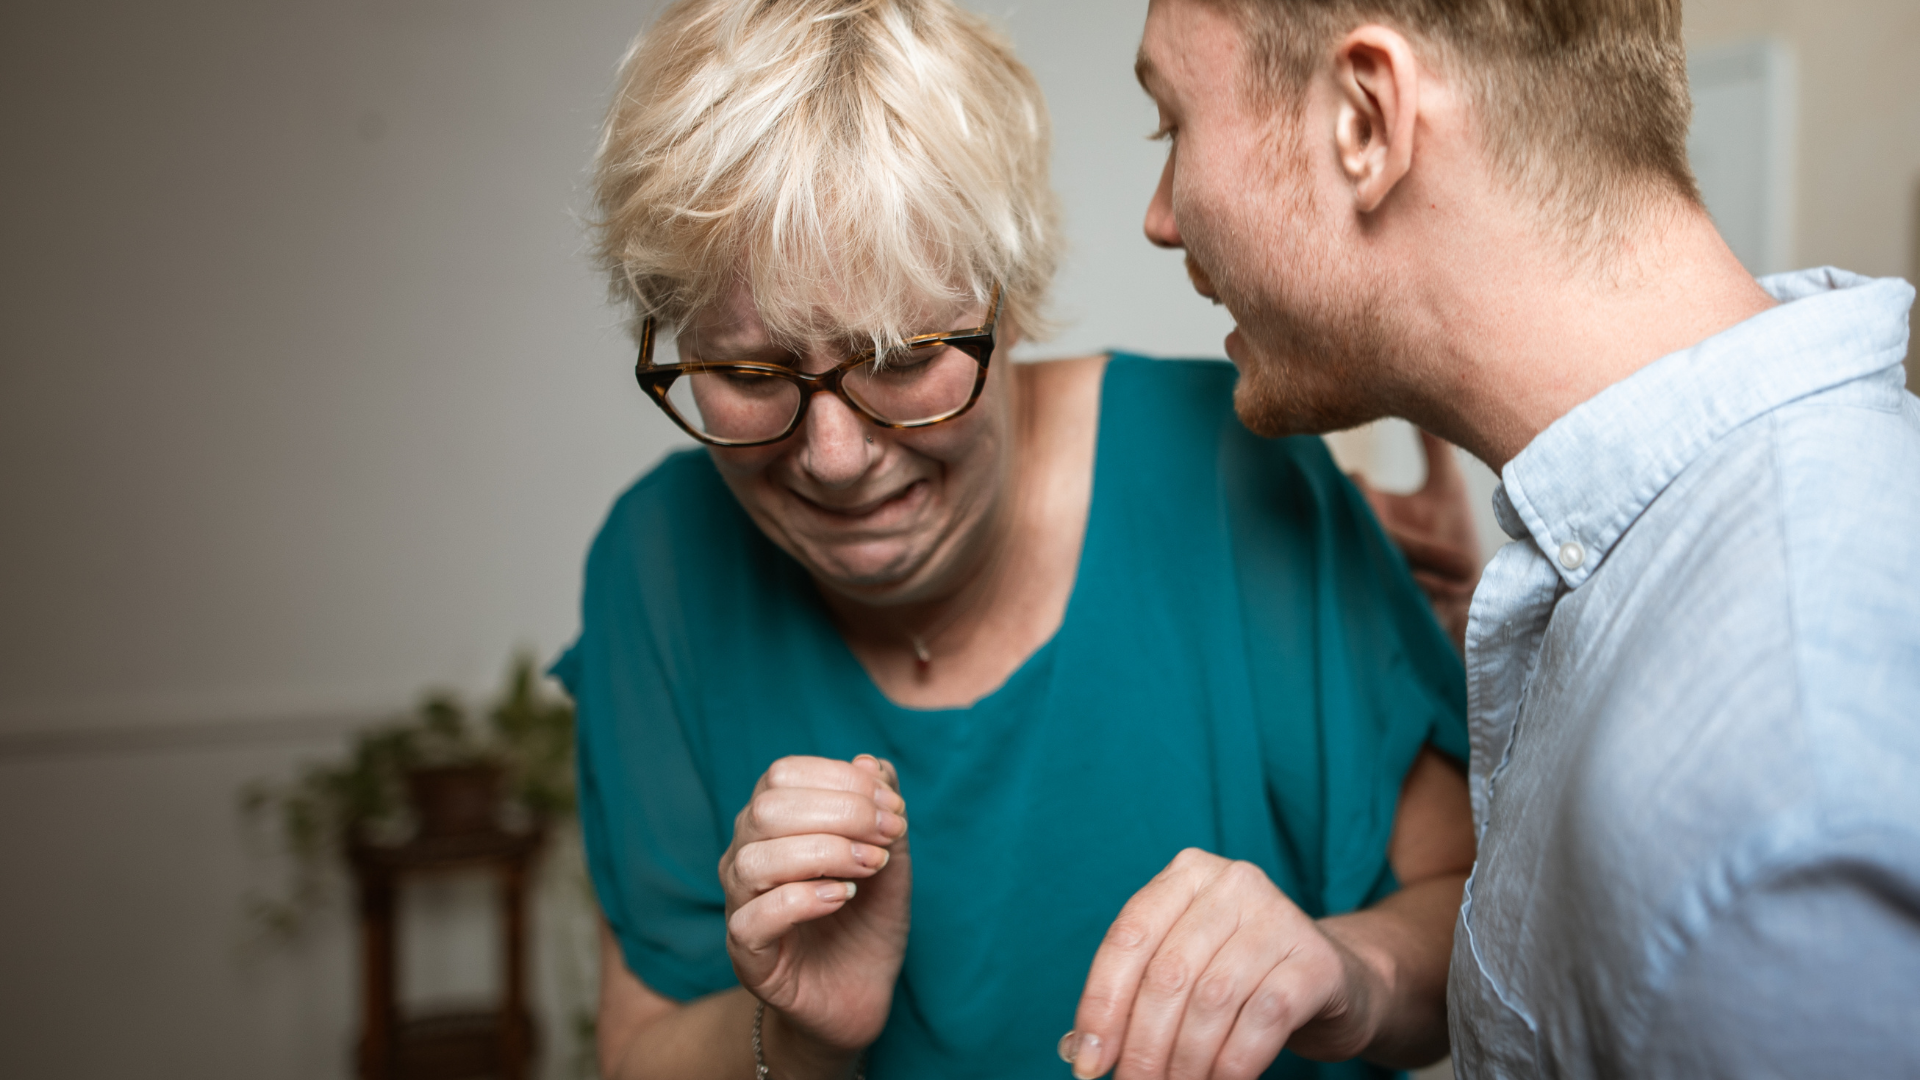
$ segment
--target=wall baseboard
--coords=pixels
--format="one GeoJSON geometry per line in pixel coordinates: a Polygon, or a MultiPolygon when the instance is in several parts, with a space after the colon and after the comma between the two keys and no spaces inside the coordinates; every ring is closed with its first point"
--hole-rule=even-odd
{"type": "Polygon", "coordinates": [[[26,759],[57,757],[95,757],[147,753],[221,749],[307,742],[342,736],[371,724],[391,718],[391,714],[360,714],[293,719],[229,720],[115,727],[0,733],[0,763],[26,759]]]}

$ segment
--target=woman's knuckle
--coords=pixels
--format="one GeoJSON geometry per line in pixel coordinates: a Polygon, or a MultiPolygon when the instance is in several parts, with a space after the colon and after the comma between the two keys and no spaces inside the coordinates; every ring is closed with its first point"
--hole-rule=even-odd
{"type": "Polygon", "coordinates": [[[727,919],[727,926],[728,936],[736,942],[745,943],[749,932],[751,916],[747,908],[743,906],[732,913],[727,919]]]}
{"type": "Polygon", "coordinates": [[[1123,914],[1109,927],[1104,940],[1106,946],[1125,952],[1136,952],[1143,948],[1151,938],[1145,922],[1134,916],[1123,914]]]}
{"type": "Polygon", "coordinates": [[[808,845],[807,857],[813,867],[822,869],[835,867],[851,856],[851,848],[845,839],[829,836],[817,836],[808,845]]]}
{"type": "Polygon", "coordinates": [[[740,858],[736,859],[736,877],[756,894],[766,891],[769,887],[770,854],[765,843],[750,845],[742,850],[740,858]]]}
{"type": "MultiPolygon", "coordinates": [[[[1088,988],[1082,998],[1080,1015],[1102,1020],[1116,1016],[1124,1016],[1131,1003],[1110,987],[1102,985],[1088,988]]],[[[1080,1028],[1084,1031],[1088,1024],[1080,1024],[1080,1028]]]]}
{"type": "Polygon", "coordinates": [[[1285,1026],[1292,1011],[1291,996],[1276,987],[1263,987],[1252,996],[1243,1010],[1243,1016],[1258,1027],[1273,1028],[1285,1026]]]}
{"type": "Polygon", "coordinates": [[[1229,972],[1215,971],[1204,974],[1194,986],[1193,1001],[1198,1007],[1209,1012],[1222,1012],[1234,1005],[1236,981],[1229,972]]]}
{"type": "Polygon", "coordinates": [[[763,792],[752,799],[748,807],[749,821],[755,831],[764,833],[772,828],[776,822],[782,800],[779,799],[770,792],[763,792]]]}
{"type": "Polygon", "coordinates": [[[1252,1080],[1260,1074],[1270,1062],[1257,1062],[1252,1054],[1243,1048],[1230,1045],[1223,1049],[1216,1059],[1210,1080],[1252,1080]]]}
{"type": "Polygon", "coordinates": [[[1225,869],[1223,875],[1225,883],[1237,891],[1258,888],[1268,883],[1267,875],[1255,864],[1243,860],[1231,862],[1225,869]]]}
{"type": "Polygon", "coordinates": [[[1116,1077],[1131,1076],[1156,1076],[1162,1073],[1162,1055],[1158,1047],[1140,1045],[1130,1041],[1122,1052],[1114,1074],[1116,1077]]]}
{"type": "Polygon", "coordinates": [[[1192,980],[1192,973],[1182,960],[1163,956],[1155,959],[1148,967],[1143,980],[1148,989],[1157,994],[1171,996],[1179,994],[1189,986],[1192,980]]]}

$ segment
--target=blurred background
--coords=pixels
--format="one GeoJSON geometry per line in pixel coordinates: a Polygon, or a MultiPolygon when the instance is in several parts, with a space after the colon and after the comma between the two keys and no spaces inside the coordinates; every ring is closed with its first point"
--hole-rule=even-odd
{"type": "MultiPolygon", "coordinates": [[[[632,349],[583,252],[584,172],[616,60],[657,6],[650,0],[359,0],[315,5],[269,0],[11,0],[0,13],[0,817],[0,1076],[332,1079],[350,1075],[357,1010],[354,908],[341,871],[322,883],[297,934],[275,932],[258,913],[298,866],[276,833],[240,813],[241,791],[344,754],[356,733],[404,714],[433,686],[485,701],[517,648],[547,660],[571,638],[584,547],[614,494],[683,440],[631,385],[632,349]]],[[[1694,161],[1722,230],[1755,273],[1829,263],[1872,275],[1920,275],[1920,12],[1912,0],[1688,0],[1686,12],[1696,98],[1694,161]]],[[[1162,162],[1151,109],[1130,75],[1145,0],[979,0],[1015,41],[1049,93],[1072,246],[1057,295],[1066,330],[1027,358],[1119,347],[1168,355],[1218,355],[1228,320],[1190,291],[1177,255],[1149,248],[1139,222],[1162,162]]],[[[582,1075],[575,1020],[592,1007],[591,922],[576,855],[560,830],[533,888],[531,973],[546,1077],[582,1075]]],[[[402,998],[419,1003],[486,999],[503,969],[486,882],[448,877],[402,897],[402,998]]],[[[1342,459],[1391,487],[1417,484],[1422,467],[1405,428],[1386,424],[1338,438],[1342,459]]],[[[1495,481],[1475,465],[1481,502],[1495,481]]]]}

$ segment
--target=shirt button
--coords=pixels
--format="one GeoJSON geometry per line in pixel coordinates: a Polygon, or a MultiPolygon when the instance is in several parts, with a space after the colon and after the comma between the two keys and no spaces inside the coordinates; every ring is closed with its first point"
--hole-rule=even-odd
{"type": "Polygon", "coordinates": [[[1582,545],[1576,541],[1568,541],[1559,547],[1558,558],[1563,567],[1569,571],[1576,570],[1583,565],[1586,553],[1582,545]]]}

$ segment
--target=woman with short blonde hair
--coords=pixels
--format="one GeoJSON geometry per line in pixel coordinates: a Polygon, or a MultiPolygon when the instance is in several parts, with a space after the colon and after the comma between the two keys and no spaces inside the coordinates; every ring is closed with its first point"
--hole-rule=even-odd
{"type": "MultiPolygon", "coordinates": [[[[1399,557],[1317,439],[1260,441],[1234,421],[1231,366],[1112,355],[1012,366],[1007,348],[1040,329],[1060,246],[1045,111],[1035,83],[997,33],[944,0],[688,0],[670,9],[625,58],[595,168],[599,251],[619,301],[633,306],[642,392],[705,448],[672,455],[619,498],[588,556],[580,638],[555,667],[579,703],[583,828],[605,924],[599,1037],[603,1075],[613,1078],[1052,1077],[1090,959],[1121,905],[1185,847],[1245,861],[1306,914],[1338,924],[1397,891],[1458,891],[1473,845],[1458,762],[1466,756],[1462,670],[1399,557]]],[[[1284,1058],[1267,1075],[1369,1076],[1379,1067],[1284,1058]]],[[[1416,1045],[1437,1057],[1445,1030],[1416,1045]]]]}
{"type": "Polygon", "coordinates": [[[1003,288],[1006,326],[1030,335],[1037,331],[1060,249],[1057,201],[1048,183],[1049,123],[1039,88],[1005,42],[978,18],[945,2],[678,4],[625,57],[595,166],[600,261],[612,274],[616,298],[670,326],[714,302],[735,282],[744,282],[771,334],[780,341],[803,341],[823,327],[858,327],[881,345],[895,345],[939,306],[985,302],[993,285],[1003,288]]]}

